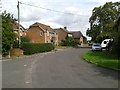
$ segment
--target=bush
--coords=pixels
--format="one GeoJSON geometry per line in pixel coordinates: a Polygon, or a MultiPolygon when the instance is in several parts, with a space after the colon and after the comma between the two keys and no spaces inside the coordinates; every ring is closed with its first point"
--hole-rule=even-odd
{"type": "Polygon", "coordinates": [[[13,48],[19,48],[19,41],[17,40],[15,40],[13,44],[13,48]]]}
{"type": "Polygon", "coordinates": [[[27,55],[29,55],[37,53],[50,51],[54,49],[54,46],[50,43],[23,43],[22,46],[23,51],[24,49],[24,54],[27,55]]]}
{"type": "Polygon", "coordinates": [[[63,41],[62,46],[75,46],[79,44],[80,44],[80,42],[76,40],[72,37],[68,37],[64,40],[63,41]]]}
{"type": "MultiPolygon", "coordinates": [[[[28,37],[25,36],[21,37],[21,41],[20,48],[22,44],[23,43],[27,43],[25,42],[30,43],[31,41],[32,40],[28,37]]],[[[19,48],[19,41],[17,40],[15,40],[13,46],[13,48],[19,48]]]]}
{"type": "Polygon", "coordinates": [[[21,44],[27,42],[29,42],[30,44],[31,40],[29,37],[28,37],[25,36],[21,38],[21,44]]]}

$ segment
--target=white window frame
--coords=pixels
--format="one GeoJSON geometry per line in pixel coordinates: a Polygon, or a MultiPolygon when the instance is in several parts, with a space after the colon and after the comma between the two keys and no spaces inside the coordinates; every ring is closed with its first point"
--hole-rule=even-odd
{"type": "Polygon", "coordinates": [[[44,35],[43,34],[42,30],[41,32],[40,30],[40,36],[44,35]]]}

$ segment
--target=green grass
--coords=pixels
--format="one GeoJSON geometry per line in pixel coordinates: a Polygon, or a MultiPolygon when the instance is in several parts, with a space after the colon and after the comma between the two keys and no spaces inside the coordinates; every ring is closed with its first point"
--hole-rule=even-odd
{"type": "Polygon", "coordinates": [[[82,58],[92,62],[99,66],[105,67],[113,69],[120,69],[120,65],[117,63],[120,63],[118,59],[116,58],[118,57],[110,52],[104,52],[106,51],[102,52],[94,52],[90,51],[88,52],[82,56],[82,58]]]}

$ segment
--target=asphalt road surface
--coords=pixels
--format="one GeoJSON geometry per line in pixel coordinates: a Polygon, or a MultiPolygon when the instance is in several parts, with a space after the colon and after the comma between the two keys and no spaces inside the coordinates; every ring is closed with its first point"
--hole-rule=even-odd
{"type": "Polygon", "coordinates": [[[67,49],[59,51],[55,53],[39,54],[24,58],[13,60],[3,61],[2,67],[3,73],[2,72],[3,78],[3,85],[2,83],[3,88],[117,88],[118,86],[118,72],[116,71],[106,69],[99,67],[97,67],[91,64],[86,63],[85,61],[81,60],[80,56],[88,51],[90,49],[82,48],[74,48],[70,49],[67,49]]]}

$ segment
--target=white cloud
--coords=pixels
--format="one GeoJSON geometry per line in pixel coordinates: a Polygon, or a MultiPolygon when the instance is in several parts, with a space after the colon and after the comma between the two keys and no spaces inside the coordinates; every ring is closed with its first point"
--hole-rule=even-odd
{"type": "Polygon", "coordinates": [[[81,31],[83,34],[84,35],[86,36],[86,30],[89,26],[89,21],[88,23],[89,16],[85,15],[81,15],[83,14],[80,15],[80,12],[79,9],[78,9],[74,7],[68,7],[64,9],[64,12],[70,13],[74,13],[74,15],[67,14],[63,14],[51,20],[51,22],[54,22],[62,26],[63,28],[64,26],[68,27],[68,30],[71,31],[81,31]]]}

